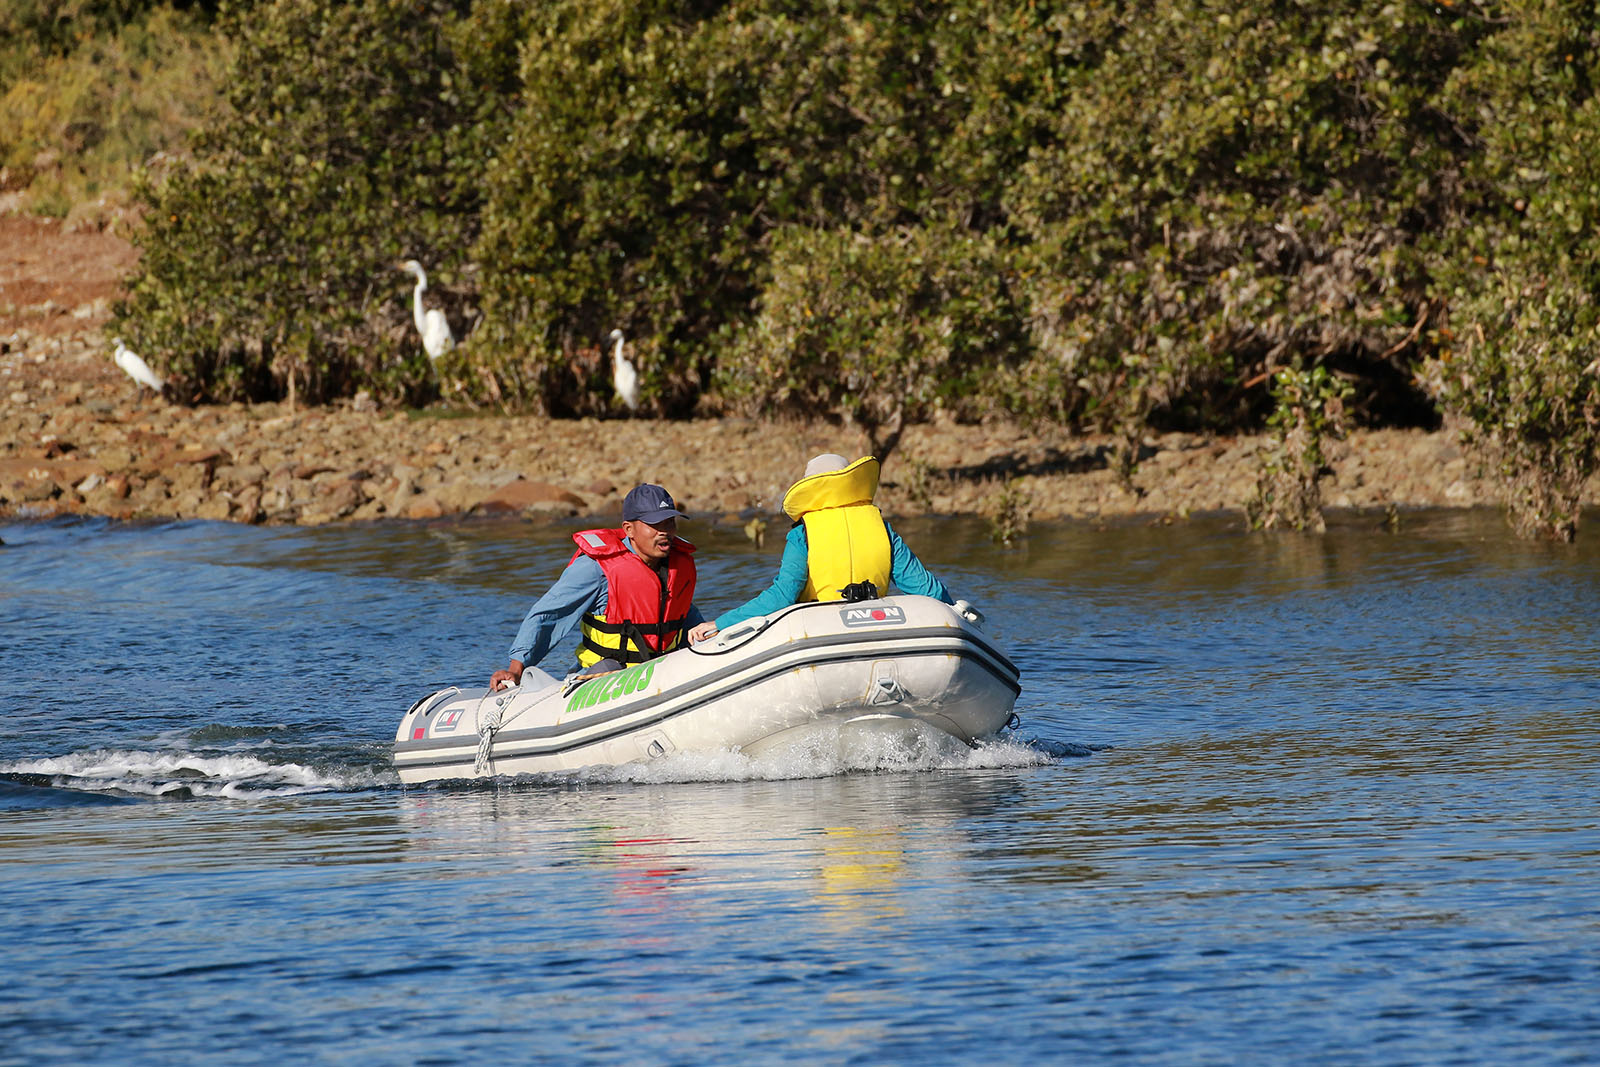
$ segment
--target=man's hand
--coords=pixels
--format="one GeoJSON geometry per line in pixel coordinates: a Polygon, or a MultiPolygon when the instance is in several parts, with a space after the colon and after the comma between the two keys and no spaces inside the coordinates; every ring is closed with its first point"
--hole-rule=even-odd
{"type": "Polygon", "coordinates": [[[497,692],[519,684],[523,672],[524,666],[520,661],[512,660],[508,668],[494,672],[489,682],[489,690],[497,692]]]}
{"type": "Polygon", "coordinates": [[[688,636],[690,644],[698,644],[718,634],[718,628],[714,621],[705,621],[691,629],[688,636]]]}

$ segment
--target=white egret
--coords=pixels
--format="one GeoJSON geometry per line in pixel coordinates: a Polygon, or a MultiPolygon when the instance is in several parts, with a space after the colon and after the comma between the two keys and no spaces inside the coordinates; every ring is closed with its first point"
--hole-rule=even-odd
{"type": "Polygon", "coordinates": [[[614,329],[608,337],[609,341],[614,343],[613,361],[614,365],[613,382],[617,395],[630,410],[638,410],[638,374],[632,363],[623,356],[624,336],[620,329],[614,329]]]}
{"type": "Polygon", "coordinates": [[[161,393],[166,383],[143,359],[126,347],[121,338],[113,338],[115,349],[113,358],[116,365],[132,378],[141,387],[147,387],[157,393],[161,393]]]}
{"type": "Polygon", "coordinates": [[[427,277],[421,264],[415,260],[407,260],[399,268],[417,278],[414,290],[414,323],[421,337],[424,349],[430,360],[436,360],[455,346],[455,339],[443,311],[439,309],[424,309],[423,295],[427,288],[427,277]]]}

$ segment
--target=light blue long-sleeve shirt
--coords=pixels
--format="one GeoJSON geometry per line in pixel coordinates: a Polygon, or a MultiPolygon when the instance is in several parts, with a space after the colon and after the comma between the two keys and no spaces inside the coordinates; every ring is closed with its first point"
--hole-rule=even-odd
{"type": "MultiPolygon", "coordinates": [[[[509,652],[509,658],[520,661],[525,667],[538,664],[551,649],[571,634],[585,613],[603,614],[608,604],[608,583],[599,562],[591,557],[580,553],[561,574],[553,585],[530,609],[519,629],[509,652]]],[[[698,625],[704,618],[699,608],[692,603],[686,615],[685,630],[698,625]]],[[[634,551],[631,539],[624,539],[629,551],[634,551]]]]}
{"type": "MultiPolygon", "coordinates": [[[[741,606],[723,613],[715,621],[718,629],[722,630],[750,618],[771,613],[796,603],[803,591],[809,574],[807,535],[803,524],[796,524],[788,533],[777,576],[768,588],[741,606]]],[[[954,601],[943,584],[904,543],[892,526],[885,520],[891,551],[891,583],[902,592],[933,597],[949,605],[954,601]]]]}

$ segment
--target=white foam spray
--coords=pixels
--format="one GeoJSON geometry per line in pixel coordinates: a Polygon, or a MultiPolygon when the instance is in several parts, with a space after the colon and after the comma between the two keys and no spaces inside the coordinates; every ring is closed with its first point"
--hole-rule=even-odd
{"type": "Polygon", "coordinates": [[[101,749],[60,756],[0,764],[0,772],[50,777],[54,787],[156,797],[205,797],[247,799],[391,786],[395,780],[393,773],[351,768],[323,770],[292,762],[276,763],[243,753],[206,754],[177,750],[158,751],[101,749]]]}

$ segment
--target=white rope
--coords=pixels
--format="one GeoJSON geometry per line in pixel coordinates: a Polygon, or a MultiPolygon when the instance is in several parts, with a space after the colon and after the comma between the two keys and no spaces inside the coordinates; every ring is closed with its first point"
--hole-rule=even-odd
{"type": "Polygon", "coordinates": [[[479,740],[474,769],[474,776],[483,776],[490,765],[494,736],[502,724],[502,713],[509,696],[503,696],[495,700],[494,705],[486,718],[481,714],[482,704],[479,705],[480,713],[478,728],[479,740]]]}

